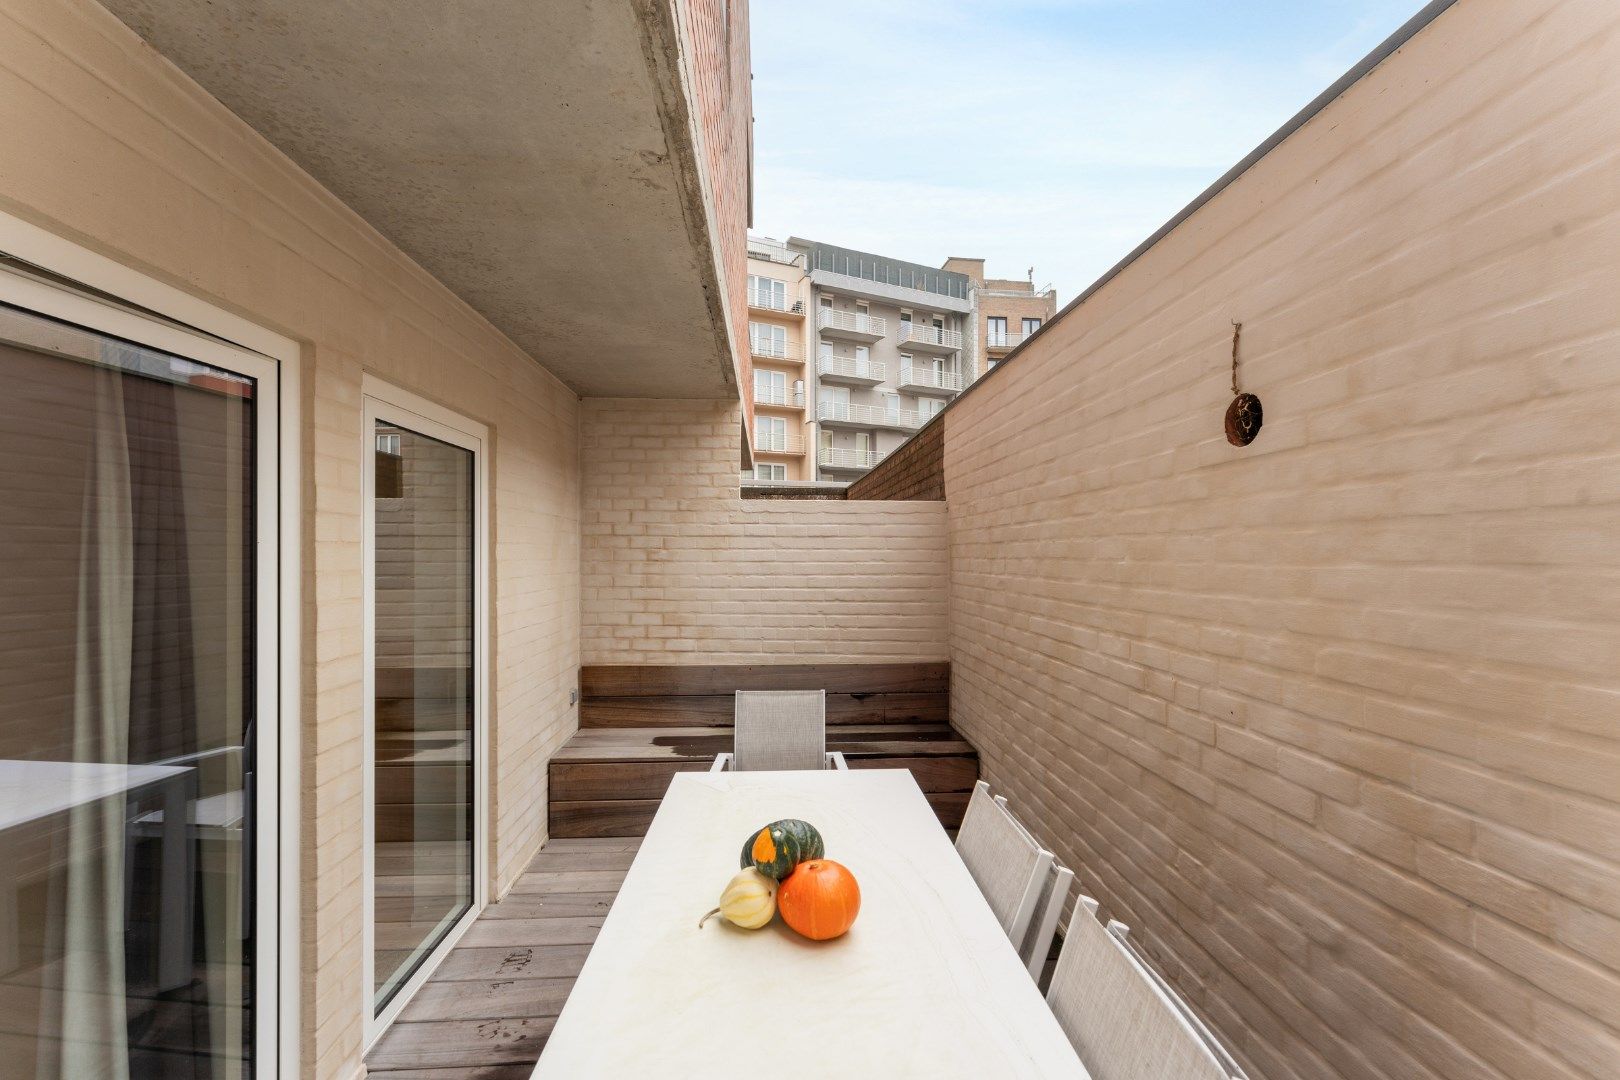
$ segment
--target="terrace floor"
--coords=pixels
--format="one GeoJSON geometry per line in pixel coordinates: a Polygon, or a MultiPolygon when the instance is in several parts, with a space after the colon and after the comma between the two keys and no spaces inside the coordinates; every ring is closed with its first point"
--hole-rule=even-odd
{"type": "MultiPolygon", "coordinates": [[[[391,1080],[528,1080],[640,844],[640,837],[549,839],[504,900],[488,907],[409,1004],[366,1059],[368,1074],[391,1080]]],[[[1040,981],[1043,989],[1050,979],[1061,939],[1054,942],[1040,981]]]]}
{"type": "Polygon", "coordinates": [[[367,1072],[391,1080],[528,1080],[641,841],[639,837],[551,839],[537,855],[505,899],[489,906],[419,991],[366,1059],[367,1072]]]}

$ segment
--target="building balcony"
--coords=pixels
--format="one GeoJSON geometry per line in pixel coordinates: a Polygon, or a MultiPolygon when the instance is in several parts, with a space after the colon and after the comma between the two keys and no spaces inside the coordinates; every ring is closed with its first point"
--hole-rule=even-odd
{"type": "Polygon", "coordinates": [[[901,321],[898,332],[898,342],[904,348],[910,351],[944,354],[962,349],[963,339],[962,333],[911,322],[901,321]]]}
{"type": "Polygon", "coordinates": [[[848,404],[829,401],[818,402],[816,416],[819,423],[828,428],[865,429],[879,428],[901,431],[910,431],[919,428],[922,420],[917,412],[878,405],[848,404]]]}
{"type": "Polygon", "coordinates": [[[877,451],[869,450],[824,447],[817,450],[817,463],[821,469],[830,472],[864,473],[876,466],[884,456],[877,451]]]}
{"type": "Polygon", "coordinates": [[[870,388],[880,384],[886,380],[886,364],[846,357],[824,356],[818,359],[817,370],[823,382],[857,387],[870,388]]]}
{"type": "Polygon", "coordinates": [[[756,454],[802,456],[805,449],[804,438],[799,435],[756,432],[752,448],[756,454]]]}
{"type": "Polygon", "coordinates": [[[817,314],[817,329],[822,336],[866,343],[870,343],[883,339],[887,332],[887,319],[859,313],[822,308],[817,314]]]}
{"type": "Polygon", "coordinates": [[[963,376],[953,371],[937,371],[930,366],[902,365],[897,385],[901,391],[913,393],[952,396],[964,389],[965,381],[963,376]]]}
{"type": "Polygon", "coordinates": [[[753,396],[754,404],[761,405],[795,408],[803,408],[805,403],[805,393],[802,387],[783,387],[763,386],[755,384],[753,396]]]}
{"type": "Polygon", "coordinates": [[[747,291],[747,302],[750,309],[761,311],[780,313],[803,313],[803,302],[788,296],[781,296],[770,290],[758,290],[750,287],[747,291]]]}
{"type": "Polygon", "coordinates": [[[986,346],[988,354],[998,357],[1003,356],[1023,343],[1027,335],[1020,333],[1006,333],[996,334],[992,333],[987,338],[986,346]]]}
{"type": "Polygon", "coordinates": [[[779,341],[767,338],[749,338],[749,353],[754,358],[797,363],[803,363],[804,351],[802,343],[790,341],[779,341]]]}

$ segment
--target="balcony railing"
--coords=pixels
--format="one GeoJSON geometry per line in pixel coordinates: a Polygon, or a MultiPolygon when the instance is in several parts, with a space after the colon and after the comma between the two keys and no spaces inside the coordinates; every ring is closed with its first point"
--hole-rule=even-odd
{"type": "Polygon", "coordinates": [[[826,468],[841,469],[857,469],[864,470],[874,468],[884,457],[878,451],[824,447],[818,450],[817,459],[819,465],[826,468]]]}
{"type": "Polygon", "coordinates": [[[804,407],[805,395],[802,387],[781,387],[755,384],[753,400],[757,404],[779,406],[804,407]]]}
{"type": "Polygon", "coordinates": [[[1010,350],[1021,345],[1027,335],[1020,333],[990,333],[987,339],[987,348],[995,350],[1010,350]]]}
{"type": "Polygon", "coordinates": [[[818,330],[826,330],[876,338],[886,337],[886,319],[861,313],[822,308],[818,313],[817,322],[818,330]]]}
{"type": "Polygon", "coordinates": [[[857,381],[874,385],[883,382],[886,377],[886,366],[882,363],[845,357],[825,356],[819,358],[817,366],[818,374],[835,379],[857,381]]]}
{"type": "Polygon", "coordinates": [[[920,426],[921,421],[918,412],[879,405],[852,404],[830,401],[823,401],[817,404],[817,421],[858,426],[891,428],[901,430],[911,430],[920,426]]]}
{"type": "Polygon", "coordinates": [[[767,338],[757,338],[751,337],[749,346],[751,355],[756,357],[781,360],[803,361],[803,347],[801,343],[767,338]]]}
{"type": "Polygon", "coordinates": [[[750,287],[747,291],[747,301],[749,307],[781,312],[802,312],[802,304],[784,295],[780,295],[774,290],[763,290],[750,287]]]}
{"type": "Polygon", "coordinates": [[[903,389],[937,390],[944,392],[960,392],[965,386],[963,376],[951,371],[941,371],[928,367],[922,367],[911,365],[902,365],[899,386],[903,389]]]}
{"type": "Polygon", "coordinates": [[[754,442],[754,452],[800,455],[804,452],[803,436],[789,434],[756,432],[754,442]]]}
{"type": "Polygon", "coordinates": [[[961,350],[963,340],[962,333],[907,321],[902,321],[899,326],[898,341],[903,346],[907,345],[944,350],[961,350]]]}

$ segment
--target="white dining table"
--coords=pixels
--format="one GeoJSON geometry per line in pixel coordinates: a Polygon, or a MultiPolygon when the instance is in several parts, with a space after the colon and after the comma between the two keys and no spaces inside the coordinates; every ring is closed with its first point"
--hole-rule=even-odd
{"type": "Polygon", "coordinates": [[[763,1075],[780,1078],[877,1077],[1084,1078],[1088,1075],[911,774],[903,769],[813,772],[680,773],[671,783],[540,1059],[534,1077],[563,1080],[763,1075]],[[744,840],[768,822],[791,817],[809,821],[823,834],[827,857],[848,866],[862,889],[861,913],[846,935],[828,942],[809,942],[777,920],[760,931],[741,930],[717,917],[700,930],[698,924],[737,869],[744,840]]]}
{"type": "Polygon", "coordinates": [[[187,792],[184,782],[193,769],[178,766],[0,759],[0,974],[16,967],[20,942],[16,875],[22,862],[13,850],[12,836],[25,826],[107,798],[122,797],[145,788],[158,788],[165,802],[158,831],[161,839],[159,983],[165,989],[175,988],[192,978],[189,891],[186,834],[187,792]]]}

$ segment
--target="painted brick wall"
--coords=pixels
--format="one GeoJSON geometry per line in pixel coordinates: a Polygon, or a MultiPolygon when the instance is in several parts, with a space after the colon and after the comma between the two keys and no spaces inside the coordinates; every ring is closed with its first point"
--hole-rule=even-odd
{"type": "Polygon", "coordinates": [[[1463,0],[952,410],[945,456],[950,508],[953,720],[982,751],[985,771],[1228,1038],[1264,1079],[1507,1080],[1620,1077],[1620,424],[1620,8],[1610,0],[1463,0]],[[1243,385],[1263,398],[1267,423],[1252,447],[1236,450],[1222,439],[1232,319],[1244,321],[1243,385]]]}
{"type": "Polygon", "coordinates": [[[84,0],[40,2],[0,2],[0,127],[15,146],[51,147],[51,153],[0,154],[0,205],[305,342],[303,463],[305,471],[305,833],[303,1077],[348,1079],[360,1066],[363,989],[361,985],[361,376],[370,372],[489,425],[492,432],[492,821],[496,888],[510,881],[544,839],[546,759],[577,725],[567,699],[578,668],[578,401],[567,389],[101,8],[84,0]]]}
{"type": "Polygon", "coordinates": [[[583,663],[742,663],[768,661],[872,662],[941,659],[946,651],[946,556],[944,507],[938,503],[742,500],[736,475],[741,436],[737,406],[724,403],[589,399],[582,402],[583,539],[582,570],[583,663]]]}
{"type": "Polygon", "coordinates": [[[848,499],[858,500],[942,500],[946,497],[943,456],[946,419],[943,413],[929,422],[870,472],[850,484],[846,493],[848,499]]]}

